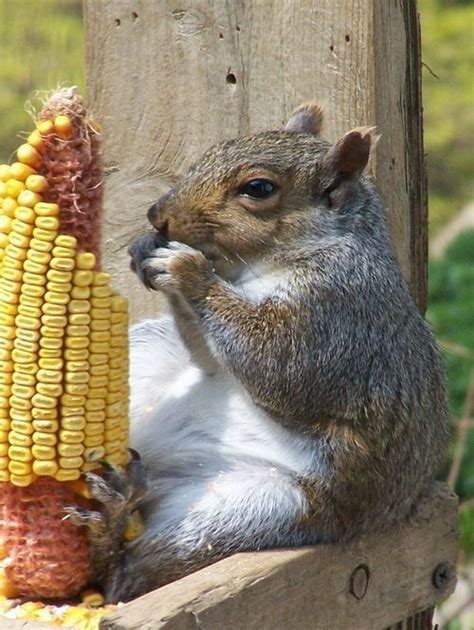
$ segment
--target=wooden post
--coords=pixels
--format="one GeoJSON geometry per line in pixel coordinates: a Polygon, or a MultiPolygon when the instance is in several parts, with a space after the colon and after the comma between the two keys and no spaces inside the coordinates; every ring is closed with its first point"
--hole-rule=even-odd
{"type": "Polygon", "coordinates": [[[157,311],[157,297],[147,294],[128,270],[126,246],[147,225],[145,211],[155,201],[205,148],[220,140],[260,130],[280,127],[298,104],[309,99],[320,99],[326,106],[325,136],[333,140],[355,126],[375,124],[382,135],[372,167],[385,201],[394,250],[420,308],[426,307],[426,213],[420,96],[420,48],[416,3],[412,0],[260,0],[241,2],[194,0],[109,0],[105,2],[85,0],[87,80],[90,101],[104,129],[104,153],[107,172],[105,246],[105,259],[122,292],[130,298],[135,320],[157,311]]]}

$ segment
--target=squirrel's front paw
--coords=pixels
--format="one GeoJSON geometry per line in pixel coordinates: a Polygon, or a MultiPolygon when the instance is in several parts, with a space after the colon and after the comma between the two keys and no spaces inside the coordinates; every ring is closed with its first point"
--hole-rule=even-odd
{"type": "Polygon", "coordinates": [[[181,294],[187,299],[191,300],[205,297],[208,288],[214,280],[214,275],[209,262],[201,252],[183,243],[173,241],[168,243],[168,247],[154,250],[151,256],[141,263],[141,270],[147,284],[153,288],[171,294],[181,294]]]}

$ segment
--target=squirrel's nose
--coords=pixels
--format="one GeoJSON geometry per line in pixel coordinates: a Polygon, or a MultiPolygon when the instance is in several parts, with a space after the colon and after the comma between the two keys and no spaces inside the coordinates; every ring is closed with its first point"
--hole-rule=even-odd
{"type": "Polygon", "coordinates": [[[162,236],[167,237],[168,225],[168,220],[164,213],[159,201],[150,207],[147,213],[147,217],[150,222],[158,231],[162,236]]]}

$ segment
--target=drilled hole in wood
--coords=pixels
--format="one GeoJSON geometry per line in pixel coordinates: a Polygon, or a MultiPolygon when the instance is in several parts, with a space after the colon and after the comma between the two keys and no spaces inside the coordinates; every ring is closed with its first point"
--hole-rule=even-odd
{"type": "Polygon", "coordinates": [[[132,12],[132,17],[133,21],[136,21],[138,18],[138,14],[136,12],[132,12]]]}
{"type": "Polygon", "coordinates": [[[350,36],[347,34],[345,37],[345,41],[348,42],[350,42],[350,36]]]}
{"type": "Polygon", "coordinates": [[[237,80],[235,74],[230,72],[229,72],[226,77],[226,82],[229,84],[236,84],[237,80]]]}
{"type": "Polygon", "coordinates": [[[121,20],[117,18],[117,19],[114,20],[115,24],[116,27],[120,27],[121,23],[121,20]]]}

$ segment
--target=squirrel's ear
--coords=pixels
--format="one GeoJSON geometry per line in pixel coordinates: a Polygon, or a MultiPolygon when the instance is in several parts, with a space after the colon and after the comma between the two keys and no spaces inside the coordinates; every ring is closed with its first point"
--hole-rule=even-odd
{"type": "Polygon", "coordinates": [[[380,137],[374,135],[375,127],[361,127],[352,130],[347,133],[329,149],[323,160],[323,169],[326,174],[325,178],[327,183],[324,193],[327,197],[330,205],[340,205],[345,197],[349,185],[361,175],[367,165],[371,151],[380,137]]]}
{"type": "Polygon", "coordinates": [[[323,120],[324,113],[322,105],[315,102],[309,102],[298,107],[292,114],[285,127],[285,131],[296,133],[310,133],[314,135],[318,135],[321,129],[323,120]]]}

